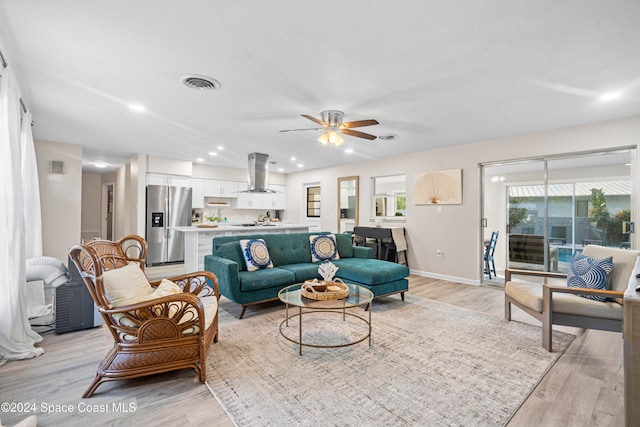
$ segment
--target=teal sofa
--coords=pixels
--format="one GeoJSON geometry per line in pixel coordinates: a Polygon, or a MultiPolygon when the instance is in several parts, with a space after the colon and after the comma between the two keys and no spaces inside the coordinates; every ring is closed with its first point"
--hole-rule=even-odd
{"type": "MultiPolygon", "coordinates": [[[[321,277],[318,273],[318,266],[323,262],[312,262],[309,235],[330,234],[326,232],[308,233],[258,234],[243,236],[221,236],[212,239],[212,255],[205,256],[205,269],[218,277],[220,294],[243,306],[239,317],[242,318],[248,306],[276,299],[280,289],[289,285],[321,277]],[[264,239],[274,268],[261,269],[257,271],[247,271],[241,247],[238,242],[243,239],[264,239]]],[[[340,259],[330,261],[338,267],[336,276],[345,282],[359,285],[370,289],[376,298],[392,294],[399,293],[404,301],[404,292],[408,290],[408,282],[409,270],[406,266],[386,261],[373,259],[373,252],[371,248],[352,245],[351,236],[346,234],[335,234],[340,259]]]]}

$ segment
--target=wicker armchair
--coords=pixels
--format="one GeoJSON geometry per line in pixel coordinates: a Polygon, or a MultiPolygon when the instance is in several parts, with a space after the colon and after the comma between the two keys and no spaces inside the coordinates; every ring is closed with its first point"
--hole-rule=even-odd
{"type": "MultiPolygon", "coordinates": [[[[108,271],[124,267],[135,261],[144,272],[147,249],[146,241],[139,236],[129,235],[116,242],[101,240],[96,240],[71,248],[70,254],[114,339],[114,345],[99,366],[94,380],[84,394],[84,398],[92,396],[99,385],[107,381],[135,378],[185,368],[193,368],[198,374],[201,382],[206,382],[206,354],[211,343],[218,340],[218,281],[215,275],[209,272],[200,272],[183,275],[169,279],[181,288],[182,292],[142,302],[116,307],[110,302],[105,289],[103,274],[108,271]]],[[[155,289],[161,282],[150,282],[151,287],[155,289]]]]}

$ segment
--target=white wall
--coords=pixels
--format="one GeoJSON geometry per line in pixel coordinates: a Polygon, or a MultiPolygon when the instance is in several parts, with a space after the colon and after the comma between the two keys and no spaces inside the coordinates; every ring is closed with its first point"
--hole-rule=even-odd
{"type": "Polygon", "coordinates": [[[102,175],[96,174],[85,174],[82,174],[81,220],[81,232],[96,232],[100,234],[101,227],[102,183],[102,175]]]}
{"type": "Polygon", "coordinates": [[[131,195],[132,191],[130,185],[131,179],[130,175],[131,167],[130,163],[120,167],[116,174],[116,179],[114,187],[114,230],[113,239],[117,240],[127,235],[134,233],[132,217],[131,212],[135,210],[131,201],[131,195]]]}
{"type": "MultiPolygon", "coordinates": [[[[322,229],[334,232],[337,228],[337,177],[358,175],[360,179],[360,225],[369,225],[368,220],[372,216],[371,177],[407,173],[407,216],[405,224],[409,249],[408,253],[409,265],[414,272],[431,276],[454,279],[467,283],[479,283],[481,277],[482,231],[480,225],[480,189],[479,164],[494,161],[518,159],[530,157],[587,151],[606,148],[636,146],[640,140],[640,116],[631,118],[577,127],[504,138],[408,154],[382,160],[362,162],[292,174],[287,179],[287,206],[298,206],[303,202],[300,189],[304,182],[320,181],[322,188],[322,229]],[[463,168],[463,205],[443,205],[441,214],[435,206],[415,206],[413,194],[414,174],[423,172],[456,168],[463,168]],[[444,255],[441,259],[436,257],[436,249],[441,249],[444,255]]],[[[300,221],[299,210],[289,208],[288,215],[293,222],[300,221]]],[[[634,217],[640,208],[636,197],[632,202],[634,217]]],[[[634,169],[631,177],[638,184],[637,176],[634,169]]],[[[637,232],[634,236],[634,246],[638,245],[637,232]]]]}
{"type": "MultiPolygon", "coordinates": [[[[207,179],[214,179],[228,181],[248,182],[247,169],[221,167],[194,163],[192,166],[192,172],[191,176],[194,178],[207,179]]],[[[286,174],[278,173],[270,171],[268,177],[270,185],[286,185],[286,174]]],[[[159,172],[162,173],[171,173],[169,172],[159,172]]]]}
{"type": "Polygon", "coordinates": [[[81,242],[81,208],[82,186],[82,146],[44,141],[35,141],[35,146],[39,179],[43,235],[43,255],[54,257],[67,264],[68,252],[71,247],[81,242]],[[49,165],[52,160],[64,162],[64,174],[49,174],[49,165]]]}

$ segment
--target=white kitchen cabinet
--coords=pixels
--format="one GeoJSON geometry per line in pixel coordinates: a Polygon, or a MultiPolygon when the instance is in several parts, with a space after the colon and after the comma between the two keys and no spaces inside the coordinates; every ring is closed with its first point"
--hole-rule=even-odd
{"type": "Polygon", "coordinates": [[[204,180],[204,197],[215,197],[234,198],[238,198],[238,182],[232,181],[204,180]]]}
{"type": "Polygon", "coordinates": [[[147,173],[147,185],[163,185],[181,187],[191,187],[190,183],[190,179],[188,177],[173,175],[162,174],[152,173],[147,173]]]}
{"type": "Polygon", "coordinates": [[[204,208],[204,192],[205,194],[204,185],[204,179],[190,179],[190,185],[192,189],[192,209],[199,209],[204,208]]]}
{"type": "Polygon", "coordinates": [[[263,209],[263,194],[259,193],[239,193],[234,205],[235,209],[263,209]]]}
{"type": "Polygon", "coordinates": [[[263,209],[274,210],[282,210],[286,209],[286,186],[280,185],[270,185],[269,188],[277,192],[275,193],[265,193],[262,201],[262,205],[263,209]]]}
{"type": "MultiPolygon", "coordinates": [[[[273,185],[269,188],[278,192],[276,193],[244,193],[240,192],[234,205],[234,208],[239,209],[273,210],[282,210],[286,209],[286,186],[278,185],[273,185]]],[[[246,184],[239,184],[238,192],[246,190],[247,186],[246,184]]]]}

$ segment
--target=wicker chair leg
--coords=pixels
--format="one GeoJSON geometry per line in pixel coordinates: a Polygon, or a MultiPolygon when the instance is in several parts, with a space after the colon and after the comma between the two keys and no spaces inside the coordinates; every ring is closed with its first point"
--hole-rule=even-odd
{"type": "Polygon", "coordinates": [[[93,381],[89,387],[84,393],[81,398],[88,398],[92,396],[98,387],[103,382],[102,379],[103,377],[100,375],[96,375],[95,379],[93,381]]]}
{"type": "Polygon", "coordinates": [[[201,383],[205,383],[206,381],[206,359],[206,355],[202,358],[204,359],[200,361],[199,374],[199,379],[201,383]]]}

